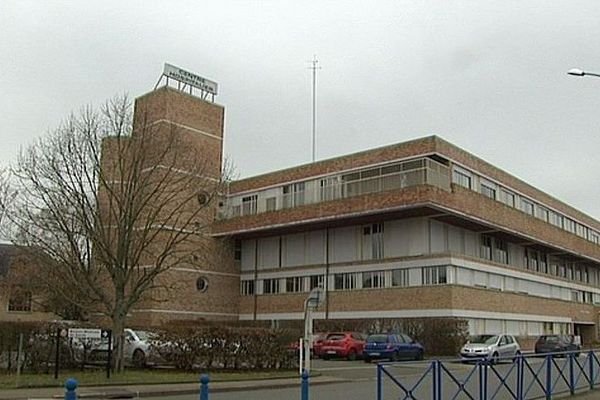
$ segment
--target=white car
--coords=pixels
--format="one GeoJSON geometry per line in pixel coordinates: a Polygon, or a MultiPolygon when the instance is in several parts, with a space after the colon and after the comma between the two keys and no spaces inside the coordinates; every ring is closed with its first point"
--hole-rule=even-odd
{"type": "MultiPolygon", "coordinates": [[[[153,334],[145,331],[126,328],[124,331],[124,346],[123,353],[125,362],[139,368],[145,367],[149,361],[156,361],[158,357],[151,344],[153,338],[153,334]]],[[[90,343],[87,341],[87,346],[92,359],[102,359],[106,360],[107,355],[108,343],[104,338],[102,341],[95,340],[90,343]]],[[[114,347],[114,338],[111,346],[114,347]]],[[[83,343],[79,345],[81,347],[83,343]]]]}
{"type": "Polygon", "coordinates": [[[512,359],[522,353],[519,345],[513,335],[500,334],[496,335],[491,334],[483,335],[473,336],[461,349],[460,354],[462,362],[485,359],[495,363],[502,359],[512,359]]]}

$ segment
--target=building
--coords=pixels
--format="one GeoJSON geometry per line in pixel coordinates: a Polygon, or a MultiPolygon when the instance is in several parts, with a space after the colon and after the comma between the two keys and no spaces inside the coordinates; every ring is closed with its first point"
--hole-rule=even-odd
{"type": "Polygon", "coordinates": [[[0,322],[23,322],[46,321],[54,319],[54,315],[45,311],[43,306],[39,303],[39,297],[32,293],[30,287],[21,279],[32,271],[26,269],[27,265],[21,256],[17,247],[9,244],[0,244],[0,322]]]}
{"type": "MultiPolygon", "coordinates": [[[[165,300],[145,300],[131,315],[130,324],[157,325],[174,319],[287,321],[303,319],[303,302],[311,289],[320,285],[327,293],[325,305],[315,314],[318,319],[423,318],[458,318],[467,320],[471,334],[502,332],[526,337],[547,333],[577,333],[586,341],[597,340],[600,308],[600,222],[438,137],[431,136],[231,182],[217,210],[204,216],[211,225],[211,234],[188,245],[207,249],[226,249],[200,265],[191,261],[172,269],[161,279],[179,286],[165,300]]],[[[135,122],[141,119],[158,130],[177,128],[189,145],[198,148],[210,162],[213,179],[221,174],[224,107],[166,85],[136,99],[135,122]]]]}
{"type": "Polygon", "coordinates": [[[588,216],[438,137],[433,136],[270,173],[234,182],[213,232],[216,237],[234,237],[237,243],[236,256],[241,268],[239,319],[277,320],[300,319],[307,290],[322,284],[327,293],[327,301],[318,318],[341,319],[366,318],[456,317],[468,320],[470,334],[504,332],[520,336],[533,336],[545,333],[577,333],[587,341],[597,338],[598,308],[600,301],[600,223],[588,216]]]}

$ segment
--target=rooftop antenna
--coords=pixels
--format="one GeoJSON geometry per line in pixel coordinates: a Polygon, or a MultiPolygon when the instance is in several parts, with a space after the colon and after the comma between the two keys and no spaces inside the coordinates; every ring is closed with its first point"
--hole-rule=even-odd
{"type": "Polygon", "coordinates": [[[311,66],[308,68],[312,70],[312,161],[314,164],[316,157],[316,73],[317,69],[321,69],[322,68],[318,65],[318,61],[315,54],[313,55],[313,59],[311,62],[310,60],[311,66]]]}

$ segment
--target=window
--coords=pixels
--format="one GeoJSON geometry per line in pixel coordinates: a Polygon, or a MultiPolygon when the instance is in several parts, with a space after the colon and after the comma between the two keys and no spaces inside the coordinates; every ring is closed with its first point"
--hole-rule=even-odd
{"type": "Polygon", "coordinates": [[[302,205],[305,203],[305,182],[301,182],[292,184],[283,186],[283,202],[285,208],[294,207],[302,205]]]}
{"type": "Polygon", "coordinates": [[[379,271],[375,272],[362,272],[362,288],[380,288],[385,287],[385,275],[383,271],[379,271]]]}
{"type": "Polygon", "coordinates": [[[31,292],[22,290],[18,290],[13,293],[11,293],[11,297],[9,298],[8,307],[8,312],[28,312],[32,311],[32,297],[31,292]]]}
{"type": "Polygon", "coordinates": [[[538,256],[536,251],[531,249],[525,249],[524,254],[524,266],[528,269],[533,271],[537,271],[539,270],[538,261],[538,256]]]}
{"type": "Polygon", "coordinates": [[[563,228],[563,216],[553,211],[549,211],[549,223],[560,228],[563,228]]]}
{"type": "Polygon", "coordinates": [[[336,190],[338,187],[338,177],[331,177],[329,178],[325,178],[320,180],[320,201],[324,201],[336,199],[339,196],[336,196],[336,190]]]}
{"type": "Polygon", "coordinates": [[[240,289],[241,295],[245,296],[252,295],[255,293],[255,288],[254,281],[252,280],[242,280],[241,283],[241,287],[240,289]]]}
{"type": "Polygon", "coordinates": [[[481,258],[489,260],[492,260],[492,238],[488,236],[482,235],[481,238],[481,258]]]}
{"type": "Polygon", "coordinates": [[[237,239],[234,242],[234,260],[237,261],[241,261],[242,255],[242,244],[241,240],[237,239]]]}
{"type": "Polygon", "coordinates": [[[494,242],[495,246],[494,257],[494,261],[505,264],[508,264],[508,247],[506,242],[495,238],[494,242]]]}
{"type": "Polygon", "coordinates": [[[423,267],[422,270],[422,279],[423,285],[430,285],[443,284],[447,283],[446,271],[446,267],[423,267]]]}
{"type": "Polygon", "coordinates": [[[313,275],[309,277],[309,290],[311,290],[317,287],[325,288],[324,287],[324,275],[313,275]]]}
{"type": "Polygon", "coordinates": [[[534,203],[524,198],[521,198],[521,205],[520,209],[524,212],[531,215],[534,215],[534,203]]]}
{"type": "Polygon", "coordinates": [[[357,288],[357,281],[355,273],[344,273],[340,274],[334,274],[334,290],[351,290],[357,288]]]}
{"type": "Polygon", "coordinates": [[[304,277],[289,277],[287,278],[286,279],[286,292],[288,293],[303,292],[304,290],[304,277]]]}
{"type": "Polygon", "coordinates": [[[270,197],[266,199],[266,210],[267,212],[276,210],[276,197],[270,197]]]}
{"type": "Polygon", "coordinates": [[[576,234],[581,237],[584,238],[588,237],[587,236],[587,228],[584,226],[578,223],[576,223],[576,234]]]}
{"type": "Polygon", "coordinates": [[[500,201],[505,204],[511,207],[515,207],[515,195],[511,192],[505,189],[501,189],[500,194],[500,201]]]}
{"type": "Polygon", "coordinates": [[[564,218],[564,229],[572,233],[575,233],[575,222],[572,220],[568,218],[564,218]]]}
{"type": "Polygon", "coordinates": [[[280,292],[279,285],[279,279],[264,279],[263,282],[263,293],[266,294],[275,294],[280,292]]]}
{"type": "Polygon", "coordinates": [[[205,292],[207,290],[208,286],[208,279],[205,277],[199,277],[196,281],[196,287],[197,291],[201,292],[205,292]]]}
{"type": "Polygon", "coordinates": [[[242,197],[242,215],[249,215],[256,214],[257,212],[257,207],[258,195],[254,195],[242,197]]]}
{"type": "Polygon", "coordinates": [[[460,169],[458,169],[460,168],[455,166],[453,170],[453,183],[471,190],[472,187],[472,180],[471,175],[468,171],[460,169]]]}
{"type": "Polygon", "coordinates": [[[409,282],[409,278],[408,269],[396,269],[392,271],[392,286],[395,287],[408,286],[409,282]]]}
{"type": "Polygon", "coordinates": [[[496,190],[496,185],[490,182],[484,181],[482,180],[480,184],[480,191],[483,195],[492,199],[496,199],[496,194],[497,188],[496,190]]]}
{"type": "Polygon", "coordinates": [[[371,234],[372,254],[372,259],[382,259],[384,255],[383,254],[383,248],[384,250],[383,241],[383,223],[372,224],[371,234]]]}
{"type": "Polygon", "coordinates": [[[536,215],[537,217],[538,218],[544,221],[548,222],[549,218],[549,210],[542,206],[538,206],[536,215]]]}

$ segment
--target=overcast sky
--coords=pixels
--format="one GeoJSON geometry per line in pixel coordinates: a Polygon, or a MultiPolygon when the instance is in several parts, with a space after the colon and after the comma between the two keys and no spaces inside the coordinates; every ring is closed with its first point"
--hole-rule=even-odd
{"type": "Polygon", "coordinates": [[[135,97],[152,90],[166,61],[220,83],[218,102],[226,107],[225,155],[233,162],[241,178],[311,161],[311,76],[308,62],[315,53],[322,67],[318,74],[317,159],[322,159],[436,134],[593,216],[600,219],[600,79],[570,77],[565,72],[574,66],[600,73],[600,1],[475,1],[216,1],[0,1],[0,166],[12,162],[19,150],[83,105],[97,105],[116,94],[126,92],[135,97]]]}

